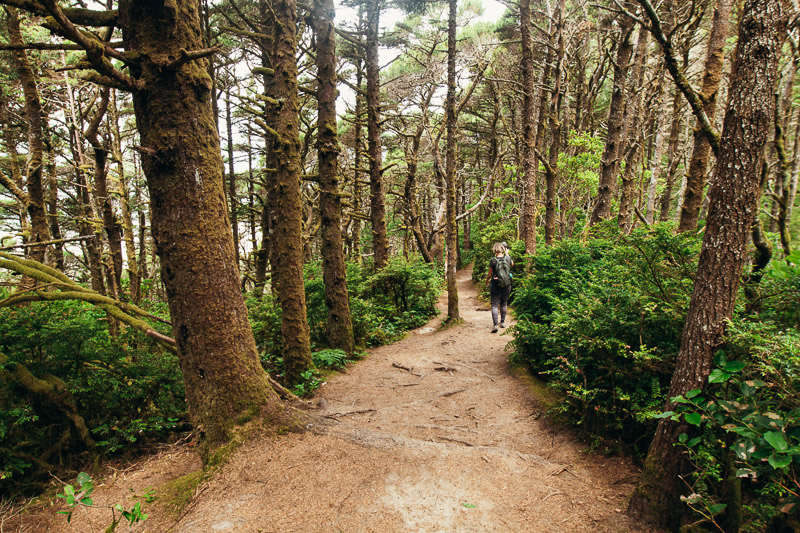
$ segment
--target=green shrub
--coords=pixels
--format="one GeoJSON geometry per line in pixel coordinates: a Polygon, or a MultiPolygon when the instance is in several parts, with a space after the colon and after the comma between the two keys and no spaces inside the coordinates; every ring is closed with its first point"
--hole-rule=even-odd
{"type": "Polygon", "coordinates": [[[585,245],[576,240],[563,241],[541,249],[531,260],[530,276],[518,276],[514,311],[518,321],[515,327],[514,357],[545,377],[553,388],[564,393],[564,401],[558,408],[589,436],[618,440],[643,453],[654,424],[648,419],[663,406],[672,373],[691,292],[698,242],[693,237],[673,236],[669,226],[659,226],[651,230],[640,230],[627,237],[617,235],[589,240],[585,245]]]}
{"type": "MultiPolygon", "coordinates": [[[[357,344],[361,346],[378,346],[398,340],[406,331],[422,326],[437,313],[436,303],[441,289],[442,281],[440,273],[418,257],[410,258],[394,257],[383,270],[373,273],[354,263],[347,263],[347,281],[354,335],[357,344]]],[[[274,376],[283,375],[281,316],[278,303],[269,293],[257,298],[250,296],[247,300],[250,320],[264,367],[274,376]]],[[[327,311],[324,300],[325,292],[320,262],[308,264],[305,269],[305,285],[312,350],[316,353],[329,353],[326,331],[327,311]]],[[[311,392],[305,381],[303,393],[311,392]]]]}
{"type": "MultiPolygon", "coordinates": [[[[22,364],[35,376],[43,378],[51,374],[61,379],[76,401],[78,413],[83,417],[100,452],[105,455],[134,451],[148,441],[165,439],[169,433],[183,426],[186,419],[183,384],[177,357],[160,349],[140,334],[127,329],[116,337],[109,336],[105,312],[87,304],[73,301],[32,303],[31,305],[0,309],[0,351],[8,357],[10,362],[22,364]]],[[[20,489],[47,476],[46,464],[69,467],[83,461],[84,446],[71,432],[71,424],[59,410],[36,399],[32,402],[27,392],[6,376],[0,384],[0,494],[20,489]]]]}
{"type": "Polygon", "coordinates": [[[800,464],[800,334],[797,330],[779,331],[774,324],[743,321],[738,321],[729,326],[725,346],[714,357],[715,367],[709,376],[709,384],[704,391],[696,389],[677,399],[675,411],[665,412],[657,417],[683,418],[694,431],[680,436],[680,443],[695,467],[689,479],[693,494],[684,500],[690,507],[710,521],[718,522],[729,509],[742,516],[743,530],[751,532],[781,530],[797,515],[800,502],[800,479],[796,473],[800,464]],[[741,485],[741,492],[725,490],[726,478],[741,485]]]}

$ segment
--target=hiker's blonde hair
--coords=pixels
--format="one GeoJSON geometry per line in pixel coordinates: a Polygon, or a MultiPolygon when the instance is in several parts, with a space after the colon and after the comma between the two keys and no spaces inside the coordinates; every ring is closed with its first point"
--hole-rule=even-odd
{"type": "Polygon", "coordinates": [[[493,246],[492,250],[495,255],[501,254],[505,254],[506,250],[505,245],[504,247],[502,243],[496,242],[493,246]]]}

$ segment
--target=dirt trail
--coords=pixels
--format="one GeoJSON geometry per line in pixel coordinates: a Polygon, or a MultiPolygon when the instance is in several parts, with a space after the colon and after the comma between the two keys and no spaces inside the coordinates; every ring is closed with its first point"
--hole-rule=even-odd
{"type": "MultiPolygon", "coordinates": [[[[326,434],[305,434],[257,439],[246,444],[210,482],[200,487],[195,499],[179,518],[158,512],[158,499],[150,509],[151,517],[133,531],[221,532],[495,532],[638,531],[623,512],[636,473],[627,460],[587,455],[569,432],[548,426],[524,381],[511,374],[505,349],[509,336],[490,333],[491,319],[486,304],[479,302],[468,271],[458,273],[461,312],[466,325],[437,330],[440,318],[411,333],[406,339],[371,351],[365,360],[329,380],[320,392],[318,414],[335,422],[326,434]]],[[[145,467],[122,472],[94,494],[96,503],[121,501],[199,467],[196,456],[182,447],[153,458],[145,467]]],[[[73,518],[73,531],[90,531],[82,514],[73,518]]],[[[69,531],[62,517],[51,525],[53,531],[69,531]]],[[[107,524],[102,515],[94,515],[95,524],[107,524]]]]}

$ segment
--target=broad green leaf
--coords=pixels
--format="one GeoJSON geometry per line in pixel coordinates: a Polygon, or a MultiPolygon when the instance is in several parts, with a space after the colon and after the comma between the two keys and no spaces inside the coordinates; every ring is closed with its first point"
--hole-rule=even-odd
{"type": "Polygon", "coordinates": [[[730,378],[730,374],[720,369],[714,369],[710,374],[708,379],[709,383],[721,383],[726,381],[730,378]]]}
{"type": "Polygon", "coordinates": [[[701,393],[701,389],[697,388],[699,389],[693,389],[689,391],[684,396],[688,399],[694,398],[696,396],[701,393]]]}
{"type": "Polygon", "coordinates": [[[80,486],[88,482],[91,482],[91,478],[90,475],[85,472],[80,472],[77,477],[77,482],[80,486]]]}
{"type": "Polygon", "coordinates": [[[702,438],[703,437],[699,436],[688,441],[686,444],[689,448],[691,448],[695,446],[700,442],[701,442],[702,438]]]}
{"type": "Polygon", "coordinates": [[[702,419],[701,415],[698,413],[686,413],[684,416],[686,422],[693,425],[698,426],[700,426],[702,419]]]}
{"type": "Polygon", "coordinates": [[[771,455],[768,460],[769,463],[773,468],[778,469],[784,468],[791,463],[791,456],[782,456],[784,455],[779,456],[771,455]]]}
{"type": "Polygon", "coordinates": [[[775,450],[780,451],[786,451],[788,448],[788,444],[785,438],[781,432],[772,431],[764,433],[764,438],[775,450]]]}
{"type": "Polygon", "coordinates": [[[742,361],[730,361],[725,363],[722,367],[726,372],[732,373],[739,372],[745,368],[746,363],[742,361]]]}

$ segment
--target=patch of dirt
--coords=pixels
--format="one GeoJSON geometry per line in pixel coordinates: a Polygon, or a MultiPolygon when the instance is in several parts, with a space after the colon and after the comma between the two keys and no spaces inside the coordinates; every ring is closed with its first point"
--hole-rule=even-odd
{"type": "MultiPolygon", "coordinates": [[[[316,432],[250,440],[209,482],[202,484],[181,516],[169,515],[156,502],[144,505],[151,518],[131,530],[138,532],[473,532],[611,532],[640,531],[624,512],[638,472],[626,458],[589,455],[568,431],[549,425],[524,382],[515,376],[507,361],[508,335],[490,334],[491,318],[470,280],[470,270],[458,273],[460,305],[465,324],[439,330],[439,318],[394,344],[371,350],[367,358],[333,378],[319,391],[317,414],[332,423],[316,432]]],[[[200,467],[196,456],[185,447],[159,455],[123,475],[108,478],[95,492],[95,503],[124,501],[200,467]]],[[[60,516],[35,531],[91,532],[84,515],[76,514],[70,525],[60,516]]],[[[99,515],[91,517],[97,531],[107,524],[99,515]]],[[[446,310],[446,295],[439,307],[446,310]]]]}

